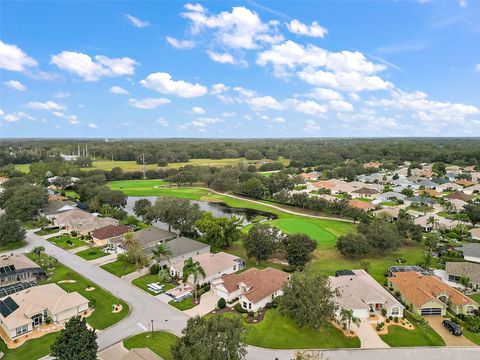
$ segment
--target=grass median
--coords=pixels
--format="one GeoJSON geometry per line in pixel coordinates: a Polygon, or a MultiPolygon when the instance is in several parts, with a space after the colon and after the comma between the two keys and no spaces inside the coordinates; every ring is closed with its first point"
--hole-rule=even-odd
{"type": "Polygon", "coordinates": [[[153,337],[151,332],[146,332],[135,335],[124,340],[123,343],[124,347],[128,349],[139,348],[148,348],[165,360],[169,360],[173,359],[171,351],[172,346],[178,341],[178,337],[170,333],[163,331],[153,331],[153,337]]]}

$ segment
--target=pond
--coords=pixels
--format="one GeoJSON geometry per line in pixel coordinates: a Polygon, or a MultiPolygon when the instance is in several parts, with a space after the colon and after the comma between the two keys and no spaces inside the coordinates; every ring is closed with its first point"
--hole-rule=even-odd
{"type": "MultiPolygon", "coordinates": [[[[234,215],[244,218],[244,226],[254,221],[265,221],[275,219],[277,215],[267,212],[260,211],[248,208],[234,208],[220,202],[212,202],[191,200],[191,203],[198,204],[201,210],[211,212],[214,216],[219,217],[225,216],[230,217],[234,215]]],[[[133,208],[136,201],[142,199],[146,199],[153,203],[154,203],[157,197],[153,196],[140,197],[132,196],[128,198],[125,210],[129,215],[134,215],[133,208]]],[[[163,229],[168,229],[168,225],[157,221],[154,225],[163,229]]]]}

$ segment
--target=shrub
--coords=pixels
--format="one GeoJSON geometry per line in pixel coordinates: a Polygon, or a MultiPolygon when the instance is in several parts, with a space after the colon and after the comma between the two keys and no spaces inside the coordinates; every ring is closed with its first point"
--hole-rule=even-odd
{"type": "Polygon", "coordinates": [[[246,313],[244,313],[241,315],[243,319],[246,319],[248,316],[248,314],[246,313]]]}
{"type": "Polygon", "coordinates": [[[381,309],[381,314],[384,316],[386,316],[387,312],[388,311],[384,308],[381,309]]]}
{"type": "Polygon", "coordinates": [[[387,322],[385,323],[390,323],[391,319],[389,318],[388,317],[385,321],[387,322]]]}
{"type": "Polygon", "coordinates": [[[244,314],[248,313],[248,311],[242,308],[241,304],[239,303],[237,303],[234,308],[235,308],[236,311],[243,314],[246,313],[244,314]]]}
{"type": "Polygon", "coordinates": [[[398,316],[395,316],[394,318],[394,322],[397,323],[399,322],[399,320],[398,316]]]}
{"type": "Polygon", "coordinates": [[[47,325],[52,323],[54,321],[49,317],[47,317],[45,321],[45,322],[47,325]]]}
{"type": "Polygon", "coordinates": [[[254,313],[253,317],[255,318],[253,319],[257,319],[258,317],[258,313],[254,313]]]}
{"type": "Polygon", "coordinates": [[[253,317],[254,316],[254,312],[252,311],[248,311],[248,315],[249,317],[253,317]]]}
{"type": "Polygon", "coordinates": [[[264,306],[268,309],[270,309],[272,307],[272,303],[268,303],[264,306]]]}
{"type": "Polygon", "coordinates": [[[220,298],[217,303],[218,308],[220,309],[224,309],[226,306],[226,300],[224,298],[220,298]]]}
{"type": "Polygon", "coordinates": [[[401,296],[401,294],[397,289],[394,293],[395,297],[400,298],[401,296]]]}
{"type": "Polygon", "coordinates": [[[160,270],[160,266],[158,264],[154,264],[150,266],[149,271],[150,275],[154,275],[158,274],[160,270]]]}
{"type": "Polygon", "coordinates": [[[393,320],[393,316],[390,315],[389,318],[389,320],[393,320]]]}
{"type": "Polygon", "coordinates": [[[70,232],[70,234],[73,238],[74,237],[78,236],[78,232],[74,230],[70,232]]]}
{"type": "Polygon", "coordinates": [[[423,318],[421,315],[414,313],[412,313],[412,317],[415,321],[420,322],[424,319],[423,318]]]}

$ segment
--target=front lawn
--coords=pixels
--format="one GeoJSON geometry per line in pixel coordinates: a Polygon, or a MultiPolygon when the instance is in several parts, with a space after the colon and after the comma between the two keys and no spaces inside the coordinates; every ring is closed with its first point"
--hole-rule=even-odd
{"type": "MultiPolygon", "coordinates": [[[[148,289],[148,284],[152,283],[156,283],[159,282],[158,278],[158,274],[153,275],[149,274],[147,274],[132,280],[132,284],[149,293],[153,295],[157,295],[148,289]]],[[[173,288],[175,286],[171,284],[164,284],[164,289],[163,287],[164,292],[169,290],[173,288]]]]}
{"type": "Polygon", "coordinates": [[[0,351],[4,353],[2,360],[24,360],[39,359],[51,353],[51,346],[54,342],[60,332],[56,332],[42,336],[44,337],[29,340],[21,346],[15,349],[8,349],[6,345],[3,340],[0,340],[0,351]]]}
{"type": "MultiPolygon", "coordinates": [[[[129,312],[129,306],[124,302],[102,288],[98,285],[85,278],[71,269],[60,263],[56,263],[54,271],[48,271],[50,278],[39,284],[55,283],[66,291],[71,292],[76,291],[86,298],[94,305],[95,311],[87,319],[87,323],[98,330],[104,329],[116,323],[125,317],[129,312]],[[123,309],[117,313],[112,313],[112,304],[120,303],[123,309]],[[76,282],[70,283],[57,283],[63,280],[73,280],[76,282]],[[85,291],[90,285],[96,289],[92,291],[85,291]]],[[[42,259],[32,254],[28,254],[29,258],[38,263],[42,259]]]]}
{"type": "MultiPolygon", "coordinates": [[[[269,309],[266,313],[264,319],[256,324],[242,322],[247,330],[245,342],[250,345],[266,348],[279,349],[306,349],[329,348],[360,348],[360,342],[359,337],[348,338],[338,329],[329,323],[325,324],[318,330],[311,328],[301,328],[292,320],[282,315],[278,309],[269,309]]],[[[219,316],[231,317],[237,317],[241,315],[235,313],[225,313],[219,316]]]]}
{"type": "Polygon", "coordinates": [[[475,301],[480,304],[480,294],[471,294],[473,295],[468,295],[468,297],[469,297],[475,301]]]}
{"type": "Polygon", "coordinates": [[[56,233],[60,231],[61,230],[57,227],[58,228],[53,228],[47,229],[49,228],[38,230],[40,231],[36,231],[35,234],[41,236],[50,235],[56,233]]]}
{"type": "Polygon", "coordinates": [[[0,252],[8,251],[18,249],[23,247],[27,245],[27,242],[25,241],[15,241],[17,242],[12,242],[5,244],[7,245],[0,246],[0,252]]]}
{"type": "Polygon", "coordinates": [[[101,266],[101,268],[113,274],[118,277],[122,277],[123,276],[131,273],[137,270],[134,264],[129,263],[125,261],[117,260],[116,261],[105,264],[101,266]]]}
{"type": "Polygon", "coordinates": [[[388,330],[388,334],[380,336],[385,343],[392,347],[402,347],[425,346],[443,346],[446,344],[439,334],[434,331],[431,327],[427,325],[427,332],[424,325],[416,322],[411,316],[407,315],[406,318],[415,326],[415,330],[409,330],[399,326],[390,326],[388,330]]]}
{"type": "Polygon", "coordinates": [[[168,304],[176,308],[181,311],[189,310],[195,306],[193,298],[193,296],[191,296],[179,302],[177,302],[173,300],[169,301],[169,303],[168,304]]]}
{"type": "Polygon", "coordinates": [[[79,256],[86,260],[92,260],[100,258],[108,255],[108,253],[101,251],[102,248],[97,247],[94,247],[75,253],[79,256]]]}
{"type": "Polygon", "coordinates": [[[79,238],[75,238],[68,235],[60,235],[52,238],[50,238],[47,240],[62,248],[67,250],[69,249],[73,249],[79,247],[84,246],[88,244],[86,241],[82,240],[79,238]]]}
{"type": "Polygon", "coordinates": [[[178,337],[170,333],[163,331],[154,331],[153,336],[151,332],[146,332],[135,335],[124,340],[123,343],[124,347],[128,349],[139,348],[148,348],[164,359],[168,360],[172,359],[171,348],[178,340],[178,337]]]}

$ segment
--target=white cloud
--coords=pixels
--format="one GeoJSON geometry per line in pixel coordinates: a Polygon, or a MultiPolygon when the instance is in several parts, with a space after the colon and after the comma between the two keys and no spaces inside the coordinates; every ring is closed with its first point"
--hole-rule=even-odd
{"type": "Polygon", "coordinates": [[[67,117],[67,119],[71,125],[72,124],[75,125],[79,123],[78,118],[77,120],[77,116],[73,115],[71,115],[67,117]]]}
{"type": "Polygon", "coordinates": [[[4,84],[8,87],[15,90],[20,91],[26,91],[27,89],[27,87],[19,81],[15,80],[10,80],[8,81],[4,81],[4,84]]]}
{"type": "Polygon", "coordinates": [[[161,117],[155,120],[156,123],[163,127],[169,127],[169,122],[165,118],[161,117]]]}
{"type": "Polygon", "coordinates": [[[350,112],[354,110],[353,107],[353,105],[345,101],[341,100],[330,100],[328,104],[328,109],[334,111],[346,112],[350,112]]]}
{"type": "Polygon", "coordinates": [[[328,109],[325,105],[321,105],[314,101],[309,100],[307,101],[302,101],[295,99],[290,99],[286,101],[289,103],[289,104],[291,108],[298,112],[307,114],[312,115],[320,115],[326,113],[328,109]]]}
{"type": "Polygon", "coordinates": [[[55,98],[64,99],[62,98],[67,98],[71,96],[71,93],[70,92],[58,91],[60,92],[56,92],[53,96],[55,98]]]}
{"type": "Polygon", "coordinates": [[[28,103],[24,106],[33,109],[41,110],[54,111],[60,111],[65,110],[65,106],[64,106],[52,101],[42,102],[36,101],[32,101],[28,103]]]}
{"type": "Polygon", "coordinates": [[[459,5],[463,8],[464,8],[468,7],[468,0],[458,0],[459,5]]]}
{"type": "Polygon", "coordinates": [[[153,109],[162,105],[164,105],[170,103],[170,100],[166,98],[147,98],[138,100],[133,98],[129,99],[129,104],[134,107],[142,109],[153,109]]]}
{"type": "Polygon", "coordinates": [[[121,87],[117,86],[112,86],[109,90],[111,93],[123,95],[128,95],[130,94],[129,91],[121,87]]]}
{"type": "Polygon", "coordinates": [[[125,14],[126,18],[131,22],[131,24],[138,28],[143,28],[148,26],[149,24],[149,22],[147,21],[143,21],[138,18],[133,16],[129,14],[125,14]]]}
{"type": "Polygon", "coordinates": [[[340,100],[344,97],[338,92],[334,90],[325,88],[315,88],[310,92],[308,93],[304,96],[309,97],[318,100],[340,100]]]}
{"type": "Polygon", "coordinates": [[[320,130],[320,127],[317,122],[311,119],[309,119],[305,121],[305,125],[303,129],[306,132],[316,131],[320,130]]]}
{"type": "Polygon", "coordinates": [[[93,129],[97,129],[99,127],[94,123],[90,123],[89,122],[88,127],[93,129]]]}
{"type": "Polygon", "coordinates": [[[0,110],[0,116],[3,116],[3,119],[7,122],[15,122],[19,120],[24,118],[30,120],[36,120],[36,118],[31,116],[28,114],[24,112],[16,112],[8,114],[4,114],[6,113],[2,110],[0,110]]]}
{"type": "Polygon", "coordinates": [[[18,121],[21,117],[17,114],[13,113],[11,114],[7,114],[3,116],[3,119],[8,122],[13,122],[18,121]]]}
{"type": "Polygon", "coordinates": [[[0,116],[4,116],[5,114],[6,113],[2,110],[4,109],[0,109],[0,116]]]}
{"type": "Polygon", "coordinates": [[[223,112],[222,115],[224,117],[232,117],[236,115],[236,113],[234,112],[223,112]]]}
{"type": "Polygon", "coordinates": [[[204,114],[205,112],[205,110],[201,107],[192,107],[192,111],[197,114],[204,114]]]}
{"type": "Polygon", "coordinates": [[[168,36],[167,35],[166,40],[171,46],[172,46],[178,49],[190,49],[195,47],[196,45],[195,41],[189,40],[179,40],[175,38],[168,36]]]}
{"type": "Polygon", "coordinates": [[[267,109],[281,110],[284,109],[284,105],[271,96],[261,96],[259,97],[251,97],[246,99],[245,101],[251,108],[256,110],[267,109]]]}
{"type": "Polygon", "coordinates": [[[284,118],[280,117],[276,117],[272,119],[273,122],[280,123],[284,123],[287,121],[284,118]]]}
{"type": "Polygon", "coordinates": [[[258,14],[244,7],[233,7],[231,12],[225,11],[215,15],[209,15],[204,7],[198,4],[194,5],[188,3],[185,7],[186,11],[181,15],[191,21],[191,30],[194,35],[205,29],[215,30],[215,38],[221,45],[235,49],[254,49],[258,47],[260,43],[272,44],[283,40],[283,36],[275,33],[275,27],[262,22],[258,14]]]}
{"type": "Polygon", "coordinates": [[[37,61],[26,54],[25,52],[15,45],[7,44],[0,40],[0,68],[2,68],[11,71],[22,72],[26,71],[30,67],[34,67],[38,66],[37,61]]]}
{"type": "Polygon", "coordinates": [[[191,122],[191,125],[198,128],[202,128],[207,126],[208,125],[218,123],[222,121],[222,119],[214,117],[200,117],[195,120],[191,122]]]}
{"type": "Polygon", "coordinates": [[[222,54],[212,51],[208,50],[207,53],[209,55],[210,59],[216,62],[225,64],[225,63],[237,65],[236,64],[243,66],[247,66],[248,64],[243,60],[238,60],[234,58],[231,54],[226,53],[222,53],[222,54]]]}
{"type": "Polygon", "coordinates": [[[475,70],[476,72],[480,72],[480,63],[478,63],[477,65],[476,63],[475,70]]]}
{"type": "Polygon", "coordinates": [[[218,95],[225,92],[229,90],[229,87],[222,83],[219,83],[212,85],[211,90],[211,94],[214,95],[218,95]]]}
{"type": "Polygon", "coordinates": [[[317,21],[312,22],[311,26],[301,23],[299,20],[295,19],[289,22],[291,23],[285,23],[289,31],[295,34],[313,37],[322,38],[327,34],[328,30],[325,28],[319,25],[317,21]]]}
{"type": "Polygon", "coordinates": [[[182,80],[173,80],[170,74],[162,72],[157,72],[149,75],[144,79],[140,81],[140,84],[146,88],[151,89],[164,94],[173,94],[185,98],[191,98],[205,95],[209,91],[206,87],[197,83],[195,84],[189,83],[182,80]]]}
{"type": "Polygon", "coordinates": [[[62,69],[66,70],[82,78],[86,81],[96,81],[105,76],[111,77],[129,75],[133,75],[135,71],[135,67],[138,63],[134,60],[128,57],[118,58],[109,58],[98,54],[94,59],[88,55],[79,52],[64,51],[56,55],[53,55],[51,59],[51,63],[62,69]]]}

